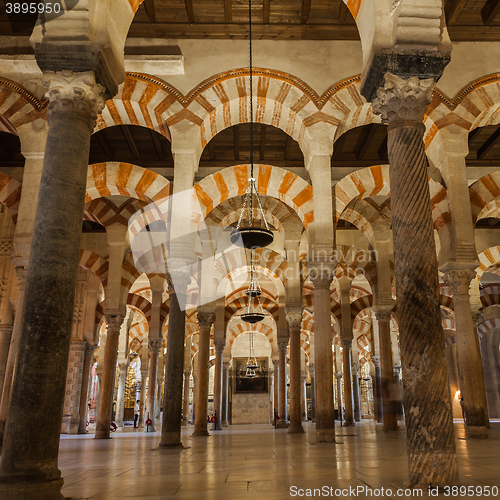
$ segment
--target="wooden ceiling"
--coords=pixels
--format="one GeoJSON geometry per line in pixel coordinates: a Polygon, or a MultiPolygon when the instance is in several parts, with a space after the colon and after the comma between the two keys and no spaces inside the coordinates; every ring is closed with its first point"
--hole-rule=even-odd
{"type": "MultiPolygon", "coordinates": [[[[129,32],[130,37],[177,38],[202,38],[227,39],[246,38],[248,34],[248,0],[145,0],[137,12],[129,32]]],[[[342,0],[252,0],[253,35],[257,39],[271,39],[358,40],[359,36],[355,22],[342,0]]],[[[500,0],[445,0],[445,12],[450,36],[453,41],[498,41],[500,37],[500,0]]],[[[0,34],[30,36],[36,19],[28,14],[8,17],[3,8],[0,12],[0,34]]]]}

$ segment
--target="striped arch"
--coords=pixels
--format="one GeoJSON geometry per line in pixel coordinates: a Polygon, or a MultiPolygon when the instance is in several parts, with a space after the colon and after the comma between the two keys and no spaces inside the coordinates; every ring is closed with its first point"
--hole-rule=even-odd
{"type": "Polygon", "coordinates": [[[439,295],[440,305],[441,307],[446,309],[452,312],[454,311],[453,298],[449,296],[441,294],[439,295]]]}
{"type": "Polygon", "coordinates": [[[500,328],[500,319],[498,318],[493,318],[495,319],[490,319],[483,322],[478,326],[478,335],[480,339],[491,330],[498,329],[500,328]]]}
{"type": "Polygon", "coordinates": [[[9,213],[14,223],[16,223],[17,219],[22,187],[20,182],[13,178],[3,173],[0,173],[0,203],[9,209],[9,213]]]}
{"type": "MultiPolygon", "coordinates": [[[[226,305],[230,303],[234,300],[247,297],[246,292],[248,289],[248,287],[240,287],[240,288],[232,292],[227,296],[225,301],[226,305]]],[[[269,292],[263,288],[261,298],[266,298],[273,301],[277,303],[278,301],[278,297],[273,295],[269,292]]]]}
{"type": "Polygon", "coordinates": [[[497,204],[498,200],[497,199],[500,195],[500,171],[497,171],[484,176],[472,184],[469,188],[471,207],[473,222],[476,223],[479,219],[490,216],[494,216],[498,217],[498,212],[495,213],[498,208],[497,204]]]}
{"type": "MultiPolygon", "coordinates": [[[[229,322],[232,317],[237,313],[247,307],[248,297],[242,297],[233,301],[225,307],[225,321],[229,322]]],[[[277,325],[279,321],[279,304],[272,300],[266,297],[262,298],[261,299],[260,303],[263,310],[268,312],[274,319],[277,325]]]]}
{"type": "Polygon", "coordinates": [[[47,100],[41,101],[19,84],[0,77],[0,132],[5,132],[17,135],[18,128],[39,118],[46,119],[46,114],[45,112],[48,102],[47,100]]]}
{"type": "Polygon", "coordinates": [[[145,203],[135,199],[130,199],[121,205],[116,207],[112,202],[105,198],[98,198],[88,202],[85,206],[84,215],[84,220],[88,220],[96,222],[106,227],[116,223],[127,227],[129,219],[140,210],[145,203]]]}
{"type": "Polygon", "coordinates": [[[107,162],[90,165],[88,169],[87,180],[87,188],[85,202],[112,195],[119,195],[132,197],[148,203],[152,201],[157,202],[165,200],[170,194],[170,182],[162,176],[149,170],[128,163],[112,162],[107,162]]]}
{"type": "MultiPolygon", "coordinates": [[[[296,175],[284,169],[268,165],[256,165],[256,172],[255,176],[259,194],[272,197],[278,199],[295,211],[306,228],[313,220],[313,213],[312,186],[296,175]]],[[[204,219],[216,207],[228,199],[244,195],[248,186],[249,166],[245,164],[226,168],[214,174],[207,176],[194,186],[203,214],[204,219]]]]}
{"type": "Polygon", "coordinates": [[[373,295],[366,295],[361,297],[355,301],[351,303],[351,318],[353,322],[359,314],[366,309],[373,306],[373,295]]]}
{"type": "Polygon", "coordinates": [[[442,324],[443,330],[450,330],[455,331],[456,329],[455,324],[455,320],[452,318],[446,318],[442,319],[442,324]]]}
{"type": "Polygon", "coordinates": [[[496,305],[500,305],[500,285],[486,285],[482,287],[480,299],[483,308],[496,305]]]}
{"type": "Polygon", "coordinates": [[[130,256],[123,262],[121,270],[121,296],[124,302],[126,301],[130,292],[131,287],[141,274],[137,269],[134,264],[134,259],[132,255],[128,255],[130,256]]]}
{"type": "Polygon", "coordinates": [[[367,322],[362,320],[360,317],[356,317],[353,322],[353,333],[356,333],[360,335],[365,335],[369,333],[370,331],[370,326],[367,322]]]}
{"type": "Polygon", "coordinates": [[[129,330],[130,343],[135,342],[142,344],[144,340],[148,337],[149,333],[149,325],[147,320],[141,315],[138,321],[134,321],[129,330]]]}
{"type": "Polygon", "coordinates": [[[129,293],[127,300],[127,305],[133,308],[141,313],[145,317],[149,324],[151,317],[151,311],[152,305],[150,301],[144,297],[140,295],[133,293],[129,293]]]}
{"type": "Polygon", "coordinates": [[[480,277],[486,272],[495,274],[500,275],[500,246],[495,246],[487,249],[480,253],[478,256],[480,262],[480,266],[475,270],[477,275],[480,277]]]}
{"type": "Polygon", "coordinates": [[[160,133],[170,141],[171,137],[166,121],[169,109],[176,100],[175,96],[161,85],[155,79],[128,73],[124,83],[115,97],[107,101],[104,109],[97,119],[96,132],[105,128],[120,125],[133,125],[145,127],[160,133]]]}
{"type": "Polygon", "coordinates": [[[84,249],[80,249],[78,267],[86,269],[96,275],[100,280],[105,289],[107,285],[108,276],[109,264],[108,260],[93,252],[89,250],[84,249]]]}
{"type": "MultiPolygon", "coordinates": [[[[239,323],[229,330],[227,338],[231,346],[233,344],[236,338],[242,334],[251,332],[247,323],[242,322],[239,323]]],[[[272,346],[273,342],[273,329],[264,323],[260,322],[254,326],[254,332],[259,333],[265,336],[269,341],[272,346]]]]}
{"type": "Polygon", "coordinates": [[[360,354],[370,350],[370,342],[368,338],[365,333],[363,333],[357,337],[356,342],[358,348],[360,352],[360,354]]]}

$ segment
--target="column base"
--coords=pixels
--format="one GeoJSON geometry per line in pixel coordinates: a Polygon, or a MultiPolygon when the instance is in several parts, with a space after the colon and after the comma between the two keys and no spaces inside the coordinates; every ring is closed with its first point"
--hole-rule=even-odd
{"type": "Polygon", "coordinates": [[[184,448],[184,447],[180,439],[180,433],[174,432],[167,432],[163,431],[161,435],[161,440],[159,446],[160,449],[165,448],[184,448]]]}
{"type": "Polygon", "coordinates": [[[344,421],[343,423],[343,427],[349,427],[356,426],[355,422],[348,422],[344,421]]]}
{"type": "Polygon", "coordinates": [[[179,442],[177,443],[159,444],[159,449],[186,449],[182,443],[183,442],[179,442]]]}
{"type": "Polygon", "coordinates": [[[196,430],[190,435],[193,437],[205,437],[210,436],[209,432],[205,430],[196,430]]]}
{"type": "Polygon", "coordinates": [[[288,429],[289,425],[290,424],[284,421],[279,421],[276,426],[276,428],[281,429],[285,428],[288,429]]]}
{"type": "Polygon", "coordinates": [[[399,430],[399,426],[397,424],[395,425],[387,426],[383,426],[383,431],[397,431],[399,430]]]}
{"type": "Polygon", "coordinates": [[[145,426],[143,432],[146,433],[152,433],[156,432],[154,425],[148,425],[150,426],[145,426]]]}
{"type": "Polygon", "coordinates": [[[488,432],[486,426],[469,426],[465,425],[465,431],[466,437],[470,438],[481,439],[485,439],[489,437],[488,432]]]}
{"type": "Polygon", "coordinates": [[[305,432],[301,424],[291,424],[288,428],[287,434],[299,433],[305,433],[305,432]]]}
{"type": "Polygon", "coordinates": [[[30,482],[30,477],[23,476],[19,477],[5,477],[0,478],[0,497],[3,500],[64,500],[65,498],[60,491],[64,482],[62,478],[49,481],[35,481],[30,482]]]}
{"type": "Polygon", "coordinates": [[[229,427],[229,424],[228,423],[224,423],[223,422],[222,427],[229,427]]]}
{"type": "Polygon", "coordinates": [[[334,428],[332,429],[316,429],[316,442],[319,443],[334,443],[335,441],[335,430],[334,428]]]}
{"type": "Polygon", "coordinates": [[[94,437],[94,439],[109,439],[111,438],[109,430],[104,431],[96,429],[94,437]]]}

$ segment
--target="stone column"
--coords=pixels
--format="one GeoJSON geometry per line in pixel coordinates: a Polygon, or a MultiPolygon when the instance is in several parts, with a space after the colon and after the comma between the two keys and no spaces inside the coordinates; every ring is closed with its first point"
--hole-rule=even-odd
{"type": "MultiPolygon", "coordinates": [[[[13,306],[11,301],[10,292],[12,285],[12,264],[10,260],[10,256],[12,249],[12,238],[1,238],[0,243],[0,259],[4,259],[4,269],[3,276],[0,283],[0,316],[1,320],[0,327],[0,397],[2,393],[10,344],[11,343],[13,327],[13,306]]],[[[8,212],[4,212],[4,217],[8,216],[8,212]]]]}
{"type": "Polygon", "coordinates": [[[307,408],[307,402],[306,381],[306,377],[304,373],[302,376],[301,374],[301,389],[302,415],[302,419],[303,421],[307,421],[308,417],[307,408]]]}
{"type": "Polygon", "coordinates": [[[229,362],[223,362],[223,388],[222,403],[223,401],[222,408],[222,427],[229,427],[229,421],[228,417],[229,405],[229,362]]]}
{"type": "Polygon", "coordinates": [[[95,439],[110,439],[110,425],[112,417],[112,411],[114,395],[116,368],[120,330],[124,317],[120,315],[116,315],[106,314],[107,329],[105,350],[104,354],[103,371],[100,384],[99,405],[99,411],[97,415],[96,424],[95,439]]]}
{"type": "Polygon", "coordinates": [[[49,89],[48,95],[50,102],[47,112],[49,126],[28,271],[24,312],[19,351],[15,365],[10,405],[7,418],[0,469],[0,495],[3,499],[20,498],[21,490],[25,496],[36,495],[40,498],[61,498],[60,489],[63,483],[57,464],[67,365],[69,353],[82,220],[85,196],[90,138],[95,126],[97,114],[104,108],[103,87],[96,84],[94,72],[75,73],[63,71],[55,73],[44,73],[44,82],[49,89]],[[30,426],[25,423],[34,420],[38,424],[30,426]]]}
{"type": "Polygon", "coordinates": [[[352,365],[352,385],[353,389],[354,411],[354,418],[356,422],[360,422],[362,418],[361,413],[361,405],[360,388],[359,379],[358,375],[359,369],[357,365],[352,365]]]}
{"type": "Polygon", "coordinates": [[[184,379],[183,402],[183,419],[182,426],[188,426],[189,416],[188,414],[189,410],[189,399],[190,383],[190,379],[191,371],[184,371],[184,379]]]}
{"type": "Polygon", "coordinates": [[[86,343],[85,350],[83,368],[80,402],[80,411],[79,413],[80,417],[78,429],[78,434],[87,434],[86,426],[88,417],[88,403],[92,364],[94,352],[96,345],[94,344],[86,343]]]}
{"type": "Polygon", "coordinates": [[[288,428],[287,417],[287,391],[286,368],[286,357],[288,342],[288,340],[282,339],[278,339],[279,365],[279,376],[278,399],[278,414],[280,418],[277,427],[282,428],[288,428]]]}
{"type": "Polygon", "coordinates": [[[162,343],[162,338],[151,338],[148,343],[149,347],[149,372],[147,394],[147,400],[146,419],[150,419],[152,423],[149,426],[145,424],[144,432],[156,432],[155,427],[155,420],[156,416],[155,414],[156,392],[157,381],[158,359],[160,350],[162,343]]]}
{"type": "Polygon", "coordinates": [[[445,280],[452,287],[455,317],[457,349],[461,391],[464,402],[464,407],[466,419],[466,436],[474,438],[487,438],[488,412],[481,357],[477,332],[473,321],[469,298],[469,286],[471,281],[475,276],[475,272],[466,270],[455,270],[448,272],[445,276],[445,280]]]}
{"type": "Polygon", "coordinates": [[[155,419],[159,422],[161,417],[162,399],[162,386],[163,378],[164,358],[162,346],[164,342],[160,342],[160,355],[158,359],[157,379],[156,386],[156,392],[155,415],[155,419]]]}
{"type": "Polygon", "coordinates": [[[21,335],[21,329],[22,311],[24,303],[27,270],[19,265],[15,270],[18,282],[18,298],[15,318],[7,359],[5,370],[4,385],[1,397],[0,408],[0,446],[2,446],[6,420],[9,408],[11,390],[12,388],[13,372],[19,346],[21,335]]]}
{"type": "Polygon", "coordinates": [[[375,419],[378,424],[383,422],[382,392],[381,377],[380,356],[372,356],[372,360],[374,367],[374,372],[372,376],[373,391],[374,401],[374,409],[375,419]]]}
{"type": "MultiPolygon", "coordinates": [[[[139,396],[140,406],[140,413],[139,418],[138,429],[144,429],[147,416],[146,400],[148,376],[148,369],[149,363],[141,364],[141,388],[139,396]]],[[[143,353],[143,355],[148,355],[145,352],[145,347],[143,353]]]]}
{"type": "Polygon", "coordinates": [[[331,313],[330,306],[330,284],[332,280],[332,275],[326,272],[320,273],[310,276],[314,286],[314,315],[315,323],[314,354],[316,372],[322,375],[316,379],[316,442],[335,442],[335,419],[333,403],[333,377],[331,313]]]}
{"type": "Polygon", "coordinates": [[[342,382],[342,373],[336,373],[335,376],[337,383],[337,392],[338,398],[337,405],[338,407],[339,421],[343,421],[343,413],[342,382]]]}
{"type": "Polygon", "coordinates": [[[391,315],[390,311],[381,309],[375,311],[376,317],[378,324],[380,352],[380,365],[383,426],[383,430],[398,430],[397,409],[394,397],[394,382],[393,367],[392,348],[390,332],[390,321],[391,315]]]}
{"type": "Polygon", "coordinates": [[[170,305],[167,344],[167,352],[165,366],[164,391],[163,402],[164,406],[160,447],[182,447],[181,436],[181,424],[184,354],[185,326],[185,311],[180,308],[179,303],[185,304],[187,287],[190,281],[189,276],[176,272],[175,279],[176,288],[169,282],[170,305]]]}
{"type": "Polygon", "coordinates": [[[276,414],[280,416],[279,409],[279,389],[280,385],[279,364],[279,359],[272,359],[273,366],[274,370],[274,388],[273,386],[274,394],[273,398],[274,400],[274,410],[273,419],[276,414]]]}
{"type": "Polygon", "coordinates": [[[354,409],[353,398],[351,367],[351,356],[352,340],[342,339],[341,343],[343,351],[342,363],[343,365],[344,387],[344,399],[345,417],[344,426],[351,426],[355,425],[353,407],[354,409]]]}
{"type": "Polygon", "coordinates": [[[128,371],[129,366],[128,362],[119,362],[118,365],[118,385],[116,399],[116,404],[115,423],[117,426],[117,430],[124,430],[124,423],[123,419],[124,415],[124,403],[126,382],[128,371]]]}
{"type": "Polygon", "coordinates": [[[61,433],[68,434],[77,434],[80,422],[80,403],[86,342],[84,341],[71,341],[68,367],[66,383],[66,390],[64,402],[63,421],[62,419],[61,433]]]}
{"type": "Polygon", "coordinates": [[[193,395],[192,414],[192,423],[194,424],[196,413],[196,385],[197,387],[196,375],[193,369],[193,395]]]}
{"type": "Polygon", "coordinates": [[[410,486],[415,488],[431,486],[457,484],[458,475],[446,362],[444,358],[444,342],[438,296],[439,288],[437,261],[427,171],[427,162],[423,138],[425,127],[423,123],[424,113],[431,99],[434,83],[433,79],[425,80],[414,77],[407,79],[386,72],[384,87],[377,90],[377,97],[373,103],[374,112],[382,115],[382,123],[388,123],[388,146],[396,288],[398,295],[398,317],[403,375],[406,434],[410,486]]]}
{"type": "Polygon", "coordinates": [[[302,424],[301,409],[301,370],[300,347],[300,333],[302,317],[302,309],[294,310],[287,312],[286,316],[289,327],[290,342],[290,425],[288,429],[288,433],[303,433],[304,431],[302,424]]]}
{"type": "Polygon", "coordinates": [[[195,425],[193,436],[208,436],[207,425],[208,386],[209,374],[209,367],[210,333],[211,328],[215,315],[215,311],[206,311],[198,310],[199,338],[199,345],[197,371],[196,398],[195,425]]]}
{"type": "Polygon", "coordinates": [[[309,372],[311,383],[310,389],[311,391],[311,421],[315,423],[315,371],[312,366],[309,368],[309,372]]]}
{"type": "Polygon", "coordinates": [[[215,339],[215,351],[216,357],[215,362],[214,385],[214,408],[216,412],[217,418],[217,422],[214,430],[222,430],[222,406],[223,366],[223,353],[225,345],[225,339],[215,339]]]}

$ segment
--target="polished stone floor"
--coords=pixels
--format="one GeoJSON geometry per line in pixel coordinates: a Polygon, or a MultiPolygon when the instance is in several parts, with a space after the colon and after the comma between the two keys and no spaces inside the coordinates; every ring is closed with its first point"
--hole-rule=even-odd
{"type": "MultiPolygon", "coordinates": [[[[403,430],[385,434],[379,426],[370,421],[364,421],[355,428],[338,428],[338,444],[315,444],[314,424],[305,424],[306,433],[302,435],[288,435],[285,430],[274,430],[267,425],[236,426],[213,433],[209,438],[190,437],[193,427],[183,427],[184,450],[158,451],[159,433],[148,434],[132,429],[114,434],[111,440],[94,440],[92,435],[80,436],[63,436],[60,447],[59,463],[65,482],[63,493],[70,499],[114,500],[123,499],[157,500],[169,498],[182,499],[271,499],[300,498],[300,487],[306,499],[307,489],[330,487],[345,490],[338,495],[359,498],[410,498],[396,495],[397,488],[403,488],[407,481],[407,463],[403,430]],[[392,496],[382,495],[381,487],[392,489],[392,496]],[[372,496],[361,490],[355,490],[358,486],[367,489],[371,486],[372,496]]],[[[500,422],[492,422],[491,439],[481,441],[464,439],[463,423],[455,423],[461,482],[465,486],[500,486],[500,422]]],[[[317,491],[315,498],[326,498],[317,491]]],[[[438,498],[446,498],[443,493],[438,498]]]]}

